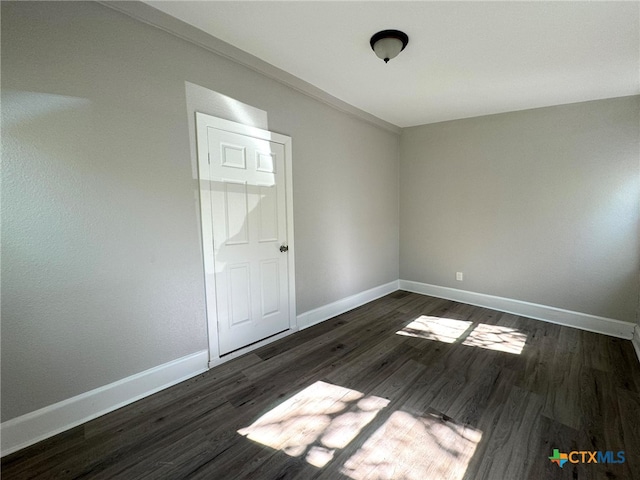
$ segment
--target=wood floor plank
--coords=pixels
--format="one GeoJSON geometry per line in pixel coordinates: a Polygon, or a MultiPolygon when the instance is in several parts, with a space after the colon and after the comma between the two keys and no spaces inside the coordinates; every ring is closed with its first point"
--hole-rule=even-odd
{"type": "Polygon", "coordinates": [[[532,465],[531,452],[537,451],[541,430],[540,419],[543,406],[543,399],[537,394],[528,392],[518,387],[513,387],[507,399],[503,410],[493,431],[483,433],[488,444],[483,459],[478,468],[475,478],[488,480],[499,479],[513,479],[526,478],[532,465]]]}
{"type": "MultiPolygon", "coordinates": [[[[270,479],[287,480],[300,478],[305,479],[313,478],[318,474],[319,469],[311,465],[304,459],[296,457],[291,457],[279,452],[275,452],[264,462],[260,463],[257,467],[250,469],[243,469],[237,472],[234,478],[241,479],[270,479]]],[[[345,480],[348,478],[341,475],[336,475],[333,480],[345,480]]]]}
{"type": "Polygon", "coordinates": [[[616,383],[617,387],[626,389],[640,394],[640,368],[638,368],[638,359],[635,353],[634,348],[630,341],[611,337],[607,337],[607,343],[611,368],[610,372],[616,383]],[[632,366],[636,368],[628,368],[632,366]]]}
{"type": "Polygon", "coordinates": [[[552,368],[549,374],[543,412],[546,416],[575,429],[579,428],[581,423],[580,414],[580,382],[582,365],[582,357],[579,353],[579,346],[580,332],[575,329],[561,329],[561,333],[557,341],[558,347],[554,355],[552,368]]]}
{"type": "Polygon", "coordinates": [[[526,480],[555,479],[571,478],[584,480],[597,478],[593,469],[583,469],[579,466],[568,462],[564,464],[562,468],[558,465],[550,461],[549,457],[553,455],[553,450],[556,449],[564,453],[581,450],[579,440],[580,436],[578,431],[561,423],[544,416],[540,417],[540,427],[541,433],[537,448],[531,459],[531,469],[526,480]]]}
{"type": "Polygon", "coordinates": [[[383,365],[390,353],[396,351],[401,352],[405,352],[404,339],[400,336],[392,335],[381,341],[367,343],[363,348],[356,351],[356,355],[351,358],[349,362],[338,366],[331,371],[326,377],[328,381],[341,385],[348,386],[351,379],[358,376],[363,376],[367,374],[366,371],[379,367],[371,367],[374,365],[383,365]]]}
{"type": "MultiPolygon", "coordinates": [[[[624,449],[626,460],[623,472],[628,474],[628,478],[632,478],[636,480],[640,479],[640,395],[625,389],[617,389],[617,395],[620,417],[625,420],[621,423],[624,437],[620,447],[624,449]]],[[[609,449],[615,450],[613,444],[609,449]]],[[[620,476],[617,478],[625,478],[620,476]]]]}
{"type": "MultiPolygon", "coordinates": [[[[488,404],[490,397],[497,387],[499,381],[501,381],[501,370],[493,365],[486,365],[470,376],[464,386],[455,395],[454,399],[449,399],[446,403],[446,408],[442,410],[445,414],[459,422],[473,426],[477,425],[488,404]]],[[[433,402],[434,407],[438,405],[437,400],[433,402]]]]}
{"type": "MultiPolygon", "coordinates": [[[[585,369],[581,376],[581,394],[582,422],[578,439],[578,449],[588,451],[627,451],[634,446],[634,442],[630,439],[625,438],[624,425],[633,425],[637,420],[640,410],[636,411],[634,416],[633,410],[624,412],[620,410],[619,398],[622,393],[633,394],[625,389],[616,388],[616,381],[609,373],[594,369],[585,369]]],[[[615,464],[599,465],[597,469],[592,465],[588,465],[599,474],[594,478],[604,478],[619,479],[634,478],[631,469],[634,462],[627,464],[619,465],[615,464]]],[[[581,469],[583,477],[588,474],[584,472],[586,467],[581,469]]]]}
{"type": "Polygon", "coordinates": [[[609,374],[599,370],[585,369],[581,374],[580,382],[582,422],[580,427],[586,443],[581,445],[582,449],[597,450],[606,450],[610,448],[620,449],[623,433],[616,391],[615,382],[609,374]]]}
{"type": "Polygon", "coordinates": [[[357,480],[361,478],[409,480],[435,479],[496,480],[525,479],[640,479],[640,364],[629,341],[400,290],[322,323],[265,346],[182,383],[1,459],[2,479],[236,479],[357,480]],[[626,463],[568,464],[562,469],[548,460],[554,447],[564,451],[625,451],[626,463]],[[457,333],[448,336],[428,331],[458,324],[457,333]]]}
{"type": "Polygon", "coordinates": [[[468,463],[464,478],[466,480],[474,480],[478,471],[485,458],[489,453],[489,439],[493,431],[495,431],[503,411],[507,404],[507,400],[510,396],[517,376],[516,372],[503,369],[494,384],[485,406],[476,409],[475,406],[469,406],[469,416],[465,418],[466,412],[463,413],[459,421],[471,426],[482,434],[482,439],[477,445],[476,450],[474,455],[468,463]]]}
{"type": "Polygon", "coordinates": [[[598,334],[591,332],[583,331],[581,332],[582,356],[582,363],[589,368],[609,372],[611,371],[611,364],[608,356],[609,354],[607,344],[610,340],[607,336],[598,334]]]}
{"type": "Polygon", "coordinates": [[[84,441],[84,426],[82,425],[68,430],[36,444],[21,450],[2,459],[1,476],[5,478],[32,478],[40,472],[45,471],[53,464],[54,466],[59,460],[57,459],[66,457],[70,452],[80,450],[85,448],[84,441]]]}

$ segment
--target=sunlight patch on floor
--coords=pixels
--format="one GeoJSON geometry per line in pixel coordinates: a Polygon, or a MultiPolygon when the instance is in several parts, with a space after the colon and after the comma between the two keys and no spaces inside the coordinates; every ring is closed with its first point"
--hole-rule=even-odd
{"type": "Polygon", "coordinates": [[[513,328],[493,325],[479,324],[469,335],[462,344],[468,346],[472,346],[515,354],[520,354],[524,347],[527,337],[525,333],[513,328]]]}
{"type": "Polygon", "coordinates": [[[466,346],[471,346],[520,355],[526,343],[527,335],[519,330],[508,327],[485,324],[478,324],[472,328],[474,322],[422,315],[400,330],[395,334],[449,343],[453,343],[459,340],[466,346]]]}
{"type": "Polygon", "coordinates": [[[454,343],[472,324],[472,322],[423,315],[396,333],[402,335],[409,336],[448,343],[454,343]]]}
{"type": "Polygon", "coordinates": [[[291,456],[304,457],[307,462],[317,467],[322,467],[332,460],[337,449],[341,449],[348,445],[368,423],[374,419],[378,412],[388,405],[389,400],[373,396],[366,396],[360,392],[324,382],[318,381],[271,410],[254,422],[251,426],[238,430],[239,434],[269,447],[280,450],[291,456]]]}
{"type": "Polygon", "coordinates": [[[442,415],[430,414],[415,416],[404,411],[396,411],[389,418],[342,467],[341,473],[354,480],[374,480],[391,479],[414,480],[437,479],[458,480],[462,478],[482,436],[480,431],[442,419],[442,415]]]}

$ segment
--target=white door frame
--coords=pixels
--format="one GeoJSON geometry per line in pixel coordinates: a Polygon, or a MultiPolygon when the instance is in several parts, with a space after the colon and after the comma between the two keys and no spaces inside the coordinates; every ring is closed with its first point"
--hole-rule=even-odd
{"type": "Polygon", "coordinates": [[[297,323],[295,295],[295,256],[293,212],[292,141],[291,137],[204,114],[196,111],[196,137],[200,199],[200,208],[202,232],[202,244],[204,264],[206,309],[209,351],[209,368],[227,361],[297,331],[297,323]],[[221,358],[219,354],[215,275],[215,259],[213,247],[213,227],[210,188],[203,188],[210,177],[209,166],[208,127],[282,144],[285,152],[286,219],[288,255],[289,330],[230,353],[221,358]]]}

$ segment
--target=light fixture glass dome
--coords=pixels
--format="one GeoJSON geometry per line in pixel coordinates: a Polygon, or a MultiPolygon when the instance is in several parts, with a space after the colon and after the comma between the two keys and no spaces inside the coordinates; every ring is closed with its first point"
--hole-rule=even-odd
{"type": "Polygon", "coordinates": [[[374,45],[373,49],[377,56],[385,61],[385,63],[394,58],[401,52],[403,48],[403,44],[400,40],[396,38],[388,37],[377,41],[374,45]]]}
{"type": "Polygon", "coordinates": [[[386,63],[391,59],[395,57],[405,48],[408,43],[408,36],[403,32],[396,30],[385,30],[377,33],[371,37],[370,42],[371,47],[379,58],[383,59],[386,63]]]}

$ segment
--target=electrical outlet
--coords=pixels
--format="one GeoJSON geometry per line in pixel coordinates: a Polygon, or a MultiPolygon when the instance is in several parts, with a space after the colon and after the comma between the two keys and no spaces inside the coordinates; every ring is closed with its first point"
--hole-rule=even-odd
{"type": "Polygon", "coordinates": [[[463,272],[456,272],[456,280],[459,281],[463,281],[463,272]]]}

